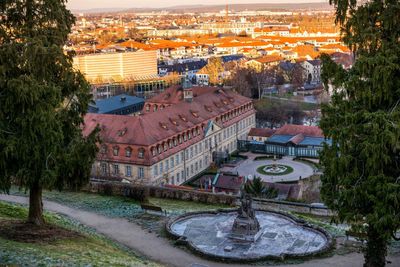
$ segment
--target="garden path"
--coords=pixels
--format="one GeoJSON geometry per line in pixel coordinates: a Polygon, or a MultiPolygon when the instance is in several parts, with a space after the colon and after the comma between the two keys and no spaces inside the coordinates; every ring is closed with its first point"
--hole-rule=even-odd
{"type": "MultiPolygon", "coordinates": [[[[188,267],[192,266],[225,267],[229,266],[238,267],[253,266],[255,265],[227,264],[208,261],[179,248],[172,246],[170,242],[166,239],[158,236],[154,233],[150,233],[139,226],[126,220],[128,219],[106,217],[95,213],[73,208],[54,202],[44,200],[43,203],[46,210],[65,215],[76,220],[115,241],[154,261],[159,262],[166,266],[188,267]]],[[[334,267],[338,266],[345,267],[353,267],[362,266],[363,259],[362,254],[352,253],[343,255],[335,255],[329,258],[323,258],[310,260],[298,265],[279,265],[279,267],[334,267]]],[[[26,197],[0,194],[0,200],[16,203],[24,204],[28,204],[28,198],[26,197]]],[[[393,263],[387,266],[399,266],[400,260],[400,255],[389,258],[393,263]]]]}

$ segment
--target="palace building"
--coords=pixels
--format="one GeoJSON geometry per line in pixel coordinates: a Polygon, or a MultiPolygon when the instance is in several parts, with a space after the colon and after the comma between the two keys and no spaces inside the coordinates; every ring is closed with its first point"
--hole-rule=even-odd
{"type": "Polygon", "coordinates": [[[100,134],[102,141],[98,155],[92,170],[93,177],[103,177],[124,179],[134,183],[151,184],[173,184],[178,185],[200,173],[212,163],[216,155],[231,153],[237,150],[237,140],[246,140],[250,129],[255,127],[255,112],[252,100],[229,90],[216,87],[192,87],[187,83],[183,83],[183,86],[174,86],[147,101],[140,116],[132,116],[97,114],[86,114],[83,132],[88,135],[98,124],[101,130],[100,134]]]}

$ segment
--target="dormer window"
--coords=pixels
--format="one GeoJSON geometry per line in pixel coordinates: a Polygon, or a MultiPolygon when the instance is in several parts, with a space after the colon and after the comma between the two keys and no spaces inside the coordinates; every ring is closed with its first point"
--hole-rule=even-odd
{"type": "Polygon", "coordinates": [[[114,148],[113,146],[113,154],[114,156],[118,156],[119,152],[119,147],[115,146],[114,148]]]}
{"type": "Polygon", "coordinates": [[[175,120],[171,118],[169,119],[172,124],[176,126],[178,126],[179,125],[176,120],[175,120]]]}
{"type": "Polygon", "coordinates": [[[131,148],[127,148],[126,147],[125,152],[126,157],[131,157],[132,149],[131,148]]]}
{"type": "Polygon", "coordinates": [[[200,132],[199,128],[196,128],[196,132],[198,136],[200,133],[200,132]]]}
{"type": "Polygon", "coordinates": [[[164,143],[164,151],[167,151],[168,148],[167,143],[164,143]]]}
{"type": "Polygon", "coordinates": [[[206,105],[204,106],[205,108],[208,112],[212,112],[212,108],[210,106],[206,105]]]}
{"type": "Polygon", "coordinates": [[[152,151],[152,156],[156,156],[156,149],[154,148],[152,148],[151,153],[152,151]]]}
{"type": "Polygon", "coordinates": [[[161,154],[162,152],[162,147],[159,145],[158,144],[157,151],[158,149],[158,154],[161,154]]]}
{"type": "Polygon", "coordinates": [[[169,141],[169,148],[173,148],[173,144],[172,141],[169,141]]]}
{"type": "Polygon", "coordinates": [[[145,150],[142,148],[141,147],[138,151],[138,158],[144,158],[144,156],[145,150]]]}
{"type": "Polygon", "coordinates": [[[174,146],[177,146],[177,139],[175,137],[174,139],[173,143],[174,141],[174,146]]]}
{"type": "Polygon", "coordinates": [[[187,138],[186,134],[183,134],[183,139],[186,143],[187,140],[187,138]]]}
{"type": "Polygon", "coordinates": [[[150,110],[150,105],[146,105],[146,111],[149,112],[150,110]]]}
{"type": "Polygon", "coordinates": [[[161,122],[159,124],[164,130],[168,130],[168,128],[166,124],[161,122]]]}
{"type": "Polygon", "coordinates": [[[121,136],[125,135],[127,131],[127,128],[125,128],[123,129],[119,131],[118,130],[118,135],[121,136]]]}
{"type": "Polygon", "coordinates": [[[191,137],[191,132],[189,132],[188,134],[188,138],[190,141],[191,137]]]}
{"type": "Polygon", "coordinates": [[[180,135],[178,138],[179,144],[183,143],[182,142],[182,137],[180,135]]]}
{"type": "Polygon", "coordinates": [[[187,122],[186,116],[185,118],[183,115],[179,115],[180,119],[185,122],[187,122]]]}
{"type": "Polygon", "coordinates": [[[197,112],[192,110],[190,110],[191,114],[196,118],[200,117],[199,116],[197,112]]]}

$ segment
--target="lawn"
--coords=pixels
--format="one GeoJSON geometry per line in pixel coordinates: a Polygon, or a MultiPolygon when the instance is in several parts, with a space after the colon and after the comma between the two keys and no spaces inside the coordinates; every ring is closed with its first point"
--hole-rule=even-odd
{"type": "Polygon", "coordinates": [[[268,164],[270,165],[265,165],[258,167],[256,171],[261,174],[266,175],[279,176],[288,174],[293,172],[293,168],[287,165],[277,164],[277,167],[281,166],[286,168],[286,170],[285,171],[280,173],[267,172],[263,169],[266,167],[272,166],[272,164],[268,164]]]}
{"type": "MultiPolygon", "coordinates": [[[[62,192],[54,191],[44,191],[44,198],[53,201],[66,205],[102,214],[109,217],[120,217],[131,218],[137,214],[142,213],[139,202],[125,197],[100,195],[82,192],[70,192],[66,191],[62,192]]],[[[206,204],[197,202],[155,198],[150,198],[149,200],[151,204],[156,205],[161,207],[169,213],[178,215],[187,212],[205,210],[213,210],[221,208],[227,208],[230,206],[222,205],[206,204]]]]}
{"type": "Polygon", "coordinates": [[[314,103],[301,102],[297,101],[293,101],[289,99],[288,100],[284,100],[273,98],[268,98],[266,99],[256,100],[255,105],[256,109],[267,108],[278,106],[283,104],[284,105],[290,103],[294,103],[298,105],[300,109],[306,111],[315,110],[319,108],[319,105],[314,103]]]}
{"type": "MultiPolygon", "coordinates": [[[[6,239],[4,236],[0,237],[0,265],[23,266],[161,266],[134,254],[126,248],[116,244],[91,230],[68,218],[51,213],[46,213],[45,216],[48,223],[55,227],[71,233],[71,236],[63,238],[55,238],[55,240],[47,242],[37,242],[33,243],[6,239]]],[[[27,216],[27,210],[24,206],[11,204],[0,202],[0,223],[7,223],[13,225],[23,221],[27,216]]]]}

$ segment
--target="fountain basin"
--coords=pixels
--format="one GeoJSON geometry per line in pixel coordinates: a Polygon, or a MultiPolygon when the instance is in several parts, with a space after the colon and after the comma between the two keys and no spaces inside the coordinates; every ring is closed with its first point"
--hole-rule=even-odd
{"type": "Polygon", "coordinates": [[[215,212],[201,212],[189,213],[169,221],[166,226],[168,233],[173,237],[179,240],[197,253],[215,260],[240,262],[255,261],[270,259],[281,259],[289,257],[301,257],[317,255],[326,252],[332,247],[333,243],[331,235],[321,228],[306,223],[292,216],[277,212],[262,210],[256,210],[255,213],[260,225],[260,230],[254,242],[247,240],[234,239],[230,237],[232,226],[237,215],[237,210],[220,210],[215,212]]]}

